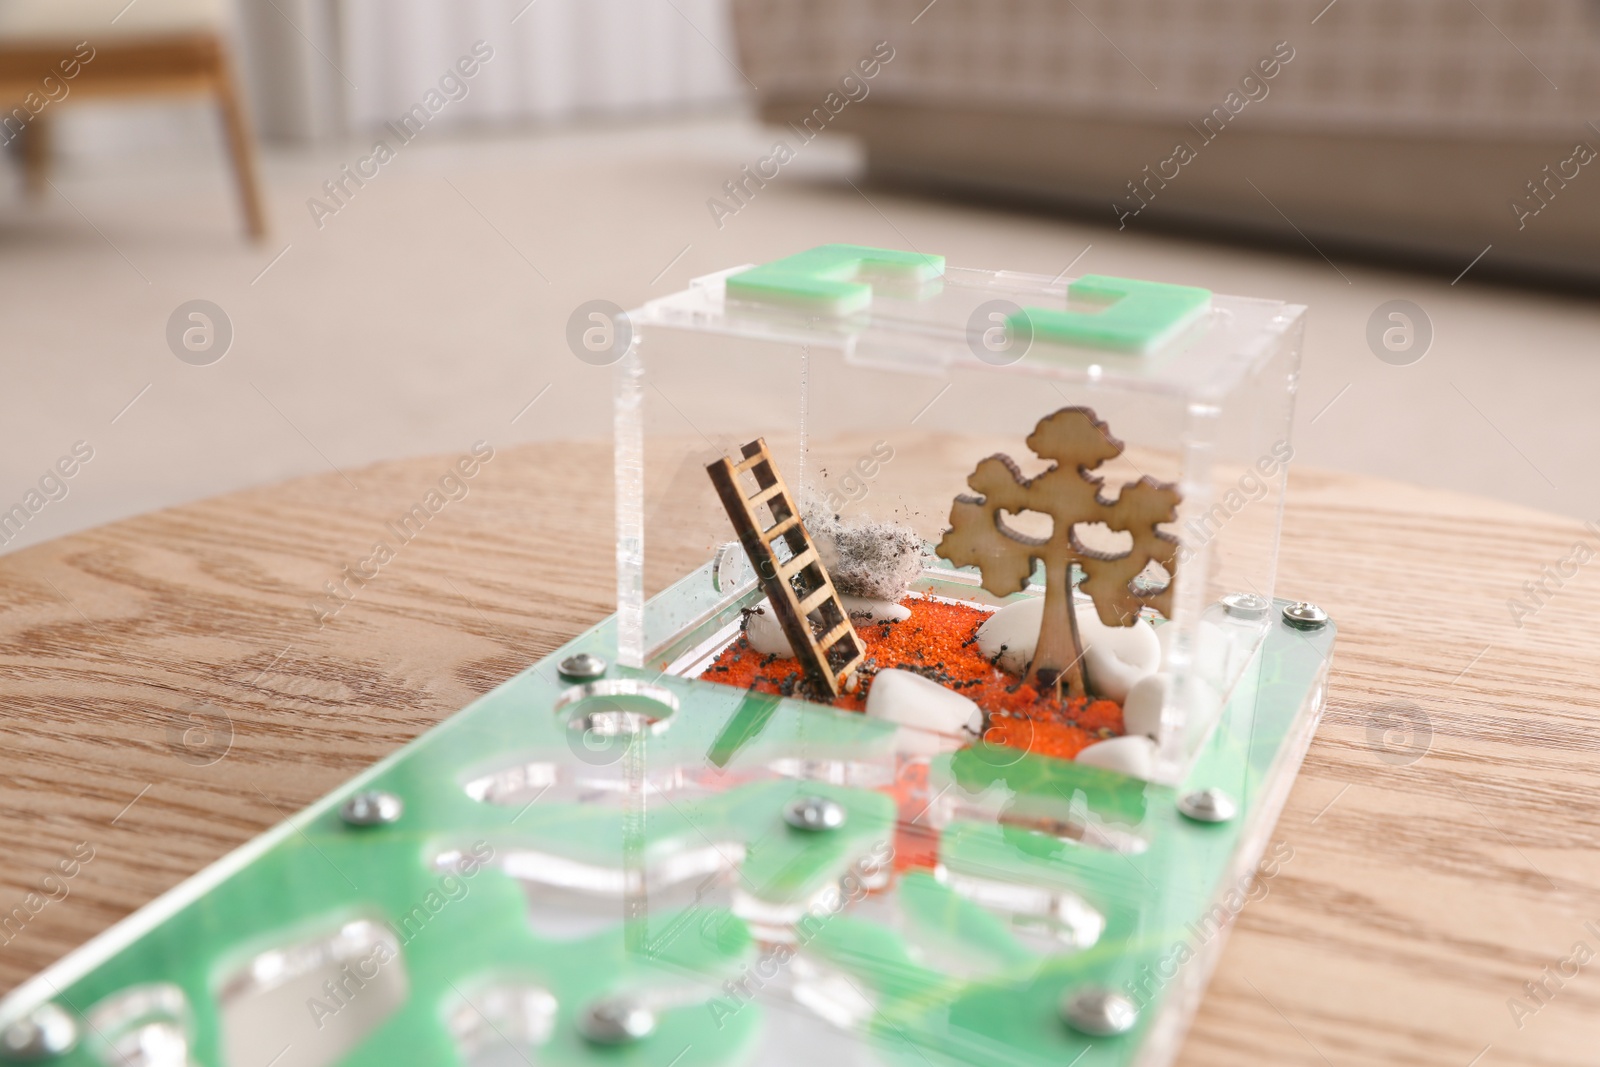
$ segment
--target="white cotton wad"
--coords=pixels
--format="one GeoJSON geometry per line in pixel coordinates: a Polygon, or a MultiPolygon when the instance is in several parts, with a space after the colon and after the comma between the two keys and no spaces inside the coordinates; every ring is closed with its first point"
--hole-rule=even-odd
{"type": "Polygon", "coordinates": [[[916,531],[907,525],[891,522],[845,522],[821,507],[811,507],[805,512],[804,523],[836,588],[840,593],[875,600],[897,602],[922,571],[923,541],[916,531]]]}

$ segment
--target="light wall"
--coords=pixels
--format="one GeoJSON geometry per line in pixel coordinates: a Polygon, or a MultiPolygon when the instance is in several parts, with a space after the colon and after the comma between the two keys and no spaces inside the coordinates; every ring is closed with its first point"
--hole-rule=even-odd
{"type": "Polygon", "coordinates": [[[738,103],[750,89],[736,68],[728,0],[428,0],[239,0],[241,39],[262,136],[270,140],[313,140],[374,129],[410,108],[479,40],[494,52],[492,62],[516,72],[471,86],[467,97],[448,106],[445,122],[511,125],[585,117],[622,116],[712,108],[738,103]]]}

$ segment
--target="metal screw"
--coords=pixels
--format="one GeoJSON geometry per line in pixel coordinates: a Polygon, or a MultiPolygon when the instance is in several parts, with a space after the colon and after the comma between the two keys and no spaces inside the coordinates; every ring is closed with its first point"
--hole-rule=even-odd
{"type": "Polygon", "coordinates": [[[840,828],[846,820],[846,810],[841,804],[829,798],[816,795],[797,797],[786,806],[783,813],[785,821],[792,827],[809,832],[830,831],[840,828]]]}
{"type": "Polygon", "coordinates": [[[78,1034],[77,1027],[72,1017],[54,1003],[45,1003],[27,1015],[11,1023],[0,1035],[0,1051],[9,1059],[25,1062],[45,1061],[70,1052],[76,1045],[78,1034]]]}
{"type": "Polygon", "coordinates": [[[1069,1026],[1089,1036],[1100,1037],[1116,1036],[1130,1031],[1138,1021],[1138,1009],[1129,998],[1102,987],[1090,987],[1070,993],[1061,1004],[1061,1016],[1069,1026]]]}
{"type": "Polygon", "coordinates": [[[1254,594],[1246,593],[1235,593],[1222,597],[1221,602],[1227,614],[1234,617],[1253,619],[1264,617],[1270,606],[1267,600],[1254,594]]]}
{"type": "Polygon", "coordinates": [[[599,678],[605,674],[608,666],[606,659],[594,654],[585,652],[576,654],[563,659],[558,666],[559,674],[569,679],[579,681],[590,681],[599,678]]]}
{"type": "Polygon", "coordinates": [[[1328,622],[1329,617],[1325,611],[1316,605],[1306,602],[1296,602],[1283,608],[1282,616],[1285,623],[1294,628],[1302,630],[1313,630],[1321,628],[1328,622]]]}
{"type": "Polygon", "coordinates": [[[360,827],[391,824],[399,820],[403,812],[403,801],[395,794],[379,791],[366,791],[354,795],[347,799],[340,809],[341,818],[349,825],[360,827]]]}
{"type": "Polygon", "coordinates": [[[1228,794],[1218,788],[1207,788],[1183,794],[1179,799],[1177,805],[1182,814],[1196,821],[1208,823],[1223,823],[1232,820],[1237,814],[1237,805],[1228,794]]]}
{"type": "Polygon", "coordinates": [[[657,1026],[657,1017],[650,1008],[630,998],[620,997],[592,1003],[579,1017],[578,1026],[584,1037],[597,1044],[612,1045],[628,1044],[649,1036],[657,1026]]]}

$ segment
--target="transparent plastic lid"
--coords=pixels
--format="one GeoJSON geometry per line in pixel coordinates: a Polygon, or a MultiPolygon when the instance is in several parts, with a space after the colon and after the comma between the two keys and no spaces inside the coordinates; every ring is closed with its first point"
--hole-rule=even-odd
{"type": "MultiPolygon", "coordinates": [[[[616,369],[619,643],[626,663],[750,685],[750,671],[726,671],[739,648],[789,648],[751,640],[750,625],[770,634],[780,613],[705,470],[724,456],[744,463],[746,447],[762,441],[794,511],[802,516],[842,594],[895,601],[929,631],[927,650],[869,613],[860,692],[827,701],[861,711],[881,670],[924,669],[916,658],[955,634],[964,666],[923,670],[929,679],[977,699],[985,731],[1016,710],[1014,693],[990,700],[990,683],[1115,705],[1097,716],[1048,699],[1023,711],[1096,726],[1059,750],[1069,759],[1100,742],[1145,735],[1151,751],[1132,755],[1141,775],[1173,781],[1194,755],[1264,634],[1273,582],[1304,308],[1277,302],[1215,295],[1203,289],[1096,276],[1070,279],[947,267],[935,256],[831,245],[778,263],[709,275],[628,315],[631,342],[616,369]],[[859,573],[863,543],[913,534],[921,553],[894,589],[859,573]],[[713,560],[707,582],[647,607],[647,601],[713,560]],[[991,656],[995,678],[978,683],[968,660],[976,647],[991,656]],[[931,622],[932,603],[966,605],[931,622]],[[1005,655],[994,653],[999,632],[1009,635],[1005,655]]],[[[810,542],[781,535],[772,547],[777,567],[810,542]]],[[[769,500],[755,504],[755,525],[786,534],[769,500]]],[[[1143,748],[1127,740],[1087,759],[1143,748]]],[[[755,472],[744,471],[746,496],[760,496],[755,472]]],[[[803,664],[788,691],[805,692],[803,664]]]]}

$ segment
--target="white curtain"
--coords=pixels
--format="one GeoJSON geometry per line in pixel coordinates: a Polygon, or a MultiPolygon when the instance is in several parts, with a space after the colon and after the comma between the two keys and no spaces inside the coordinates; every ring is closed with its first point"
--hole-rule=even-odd
{"type": "Polygon", "coordinates": [[[493,48],[493,57],[470,83],[468,96],[445,107],[439,117],[453,124],[553,120],[582,115],[620,115],[710,107],[739,100],[749,88],[733,64],[737,61],[728,0],[373,0],[371,0],[339,0],[339,32],[346,124],[353,131],[371,129],[408,111],[480,39],[493,48]]]}

